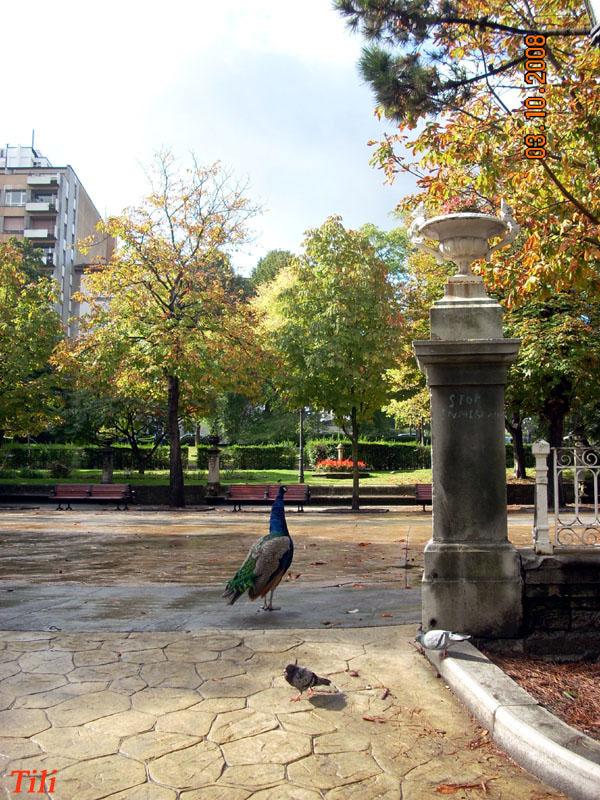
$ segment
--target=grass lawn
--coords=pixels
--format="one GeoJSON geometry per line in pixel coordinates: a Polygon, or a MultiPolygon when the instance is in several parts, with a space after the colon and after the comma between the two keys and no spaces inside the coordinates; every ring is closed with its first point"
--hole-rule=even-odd
{"type": "MultiPolygon", "coordinates": [[[[282,469],[278,470],[221,470],[221,483],[225,485],[245,483],[255,484],[298,483],[298,471],[282,469]]],[[[361,478],[361,486],[388,485],[400,485],[420,483],[432,483],[431,468],[418,470],[381,472],[371,471],[368,478],[361,478]]],[[[62,483],[101,483],[101,471],[78,469],[66,478],[52,478],[48,470],[38,470],[43,476],[34,478],[20,477],[0,478],[2,484],[20,484],[43,485],[62,483]]],[[[147,486],[158,485],[169,485],[169,474],[167,470],[155,470],[140,476],[135,472],[113,471],[113,483],[128,483],[147,486]]],[[[310,484],[351,486],[351,479],[326,479],[310,470],[305,470],[305,483],[310,484]]],[[[185,473],[185,485],[206,484],[207,471],[190,470],[185,473]]],[[[528,479],[534,477],[534,468],[527,470],[528,479]]],[[[507,480],[512,477],[512,468],[506,468],[507,480]]]]}

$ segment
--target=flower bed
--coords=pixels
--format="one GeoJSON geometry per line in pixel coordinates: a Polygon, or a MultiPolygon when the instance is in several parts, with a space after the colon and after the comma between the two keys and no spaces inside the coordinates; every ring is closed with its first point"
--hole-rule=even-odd
{"type": "MultiPolygon", "coordinates": [[[[320,477],[332,479],[349,478],[353,478],[353,464],[351,459],[324,459],[316,462],[315,466],[314,475],[320,477]]],[[[367,466],[364,461],[358,460],[359,477],[368,477],[367,466]]]]}

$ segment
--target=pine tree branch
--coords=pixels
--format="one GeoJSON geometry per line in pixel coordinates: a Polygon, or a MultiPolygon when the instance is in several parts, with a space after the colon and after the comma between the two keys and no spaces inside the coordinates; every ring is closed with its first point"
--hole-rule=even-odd
{"type": "Polygon", "coordinates": [[[483,17],[476,19],[465,17],[459,17],[450,16],[446,17],[422,17],[422,21],[426,24],[430,25],[451,24],[463,24],[473,29],[475,28],[499,31],[523,35],[532,34],[542,35],[546,37],[565,36],[586,36],[590,33],[588,29],[571,28],[543,30],[538,27],[530,28],[529,27],[523,28],[490,21],[488,17],[483,17]]]}

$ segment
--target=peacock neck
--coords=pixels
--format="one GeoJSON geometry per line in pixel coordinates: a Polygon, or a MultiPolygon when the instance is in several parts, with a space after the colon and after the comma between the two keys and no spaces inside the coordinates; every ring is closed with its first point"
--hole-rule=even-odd
{"type": "Polygon", "coordinates": [[[271,512],[269,530],[269,536],[274,538],[280,536],[289,536],[285,515],[285,511],[283,501],[278,499],[273,505],[271,512]]]}

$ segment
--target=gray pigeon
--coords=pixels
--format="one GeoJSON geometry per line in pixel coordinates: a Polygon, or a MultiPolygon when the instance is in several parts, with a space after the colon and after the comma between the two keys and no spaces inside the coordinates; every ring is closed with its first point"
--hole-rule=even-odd
{"type": "Polygon", "coordinates": [[[445,658],[448,654],[448,648],[457,643],[468,640],[472,636],[465,634],[455,633],[448,630],[444,630],[436,629],[423,632],[422,627],[420,626],[415,639],[424,649],[442,651],[441,658],[445,658]]]}
{"type": "Polygon", "coordinates": [[[313,687],[320,685],[331,685],[331,681],[327,678],[320,677],[307,668],[301,667],[296,664],[288,664],[285,669],[284,676],[287,682],[294,687],[299,690],[299,694],[291,699],[293,701],[299,701],[303,692],[307,690],[307,696],[310,697],[314,694],[313,687]]]}

